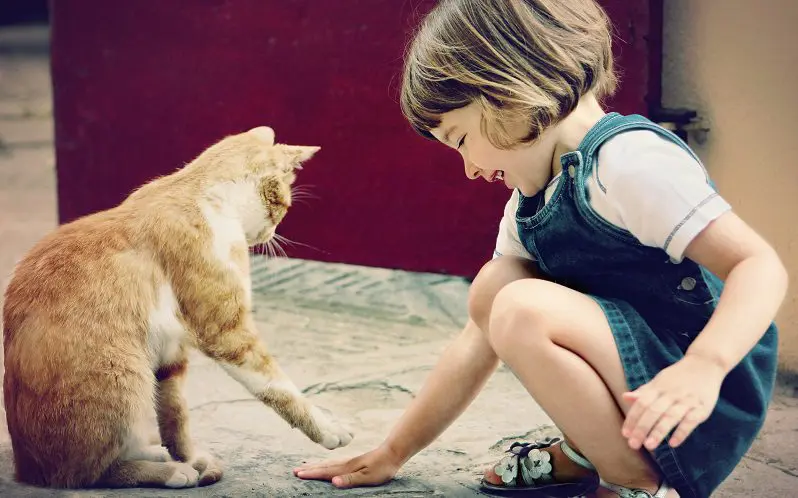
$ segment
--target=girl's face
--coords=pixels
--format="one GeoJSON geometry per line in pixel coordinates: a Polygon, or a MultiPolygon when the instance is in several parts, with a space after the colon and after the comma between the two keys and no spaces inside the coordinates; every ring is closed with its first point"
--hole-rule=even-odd
{"type": "MultiPolygon", "coordinates": [[[[489,182],[503,181],[508,189],[518,189],[526,196],[531,196],[544,189],[554,174],[558,173],[560,169],[559,161],[553,160],[558,146],[558,135],[556,126],[542,133],[534,143],[506,150],[494,147],[481,131],[481,112],[478,104],[472,103],[467,106],[444,113],[439,126],[430,132],[442,143],[457,150],[463,158],[466,176],[472,180],[480,177],[489,182]]],[[[512,136],[522,138],[526,133],[525,126],[521,122],[505,124],[512,136]]]]}

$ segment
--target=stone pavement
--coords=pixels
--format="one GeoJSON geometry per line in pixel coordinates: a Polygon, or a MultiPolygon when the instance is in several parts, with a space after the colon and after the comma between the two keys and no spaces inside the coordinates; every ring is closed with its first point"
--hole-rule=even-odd
{"type": "MultiPolygon", "coordinates": [[[[392,483],[384,487],[337,491],[326,483],[301,481],[291,476],[292,467],[302,462],[357,455],[378,445],[417,391],[443,349],[464,323],[467,282],[445,276],[253,256],[253,281],[256,318],[262,335],[285,370],[313,401],[330,410],[354,428],[356,435],[350,446],[331,452],[313,444],[258,402],[211,361],[194,354],[185,391],[191,411],[193,439],[225,461],[225,479],[211,487],[185,491],[146,490],[59,492],[20,486],[13,482],[10,447],[4,424],[0,425],[0,496],[377,496],[398,495],[477,496],[478,473],[513,439],[553,433],[550,421],[505,368],[500,368],[471,407],[435,443],[411,460],[392,483]]],[[[15,261],[56,223],[52,130],[46,28],[5,28],[0,30],[0,288],[4,288],[15,261]]],[[[798,400],[785,387],[775,400],[761,438],[716,496],[721,497],[795,497],[798,484],[798,400]]]]}

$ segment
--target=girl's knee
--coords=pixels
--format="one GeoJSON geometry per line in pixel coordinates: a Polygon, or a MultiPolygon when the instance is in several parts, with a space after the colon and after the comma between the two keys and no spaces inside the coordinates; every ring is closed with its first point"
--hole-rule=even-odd
{"type": "Polygon", "coordinates": [[[527,259],[511,256],[502,256],[491,261],[484,265],[470,287],[468,298],[468,313],[472,320],[486,333],[488,326],[488,322],[496,295],[506,286],[510,283],[521,279],[538,278],[539,274],[535,263],[527,259]]]}
{"type": "Polygon", "coordinates": [[[547,312],[547,292],[553,284],[542,280],[522,280],[507,284],[498,292],[494,299],[488,322],[489,339],[494,348],[512,348],[518,341],[518,333],[523,333],[525,340],[530,340],[536,341],[547,338],[550,331],[549,316],[547,312]],[[541,336],[536,340],[535,335],[541,336]]]}

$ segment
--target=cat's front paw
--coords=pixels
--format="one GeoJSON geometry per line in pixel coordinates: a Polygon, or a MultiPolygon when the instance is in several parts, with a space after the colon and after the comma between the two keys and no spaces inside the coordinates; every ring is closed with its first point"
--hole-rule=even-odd
{"type": "Polygon", "coordinates": [[[313,412],[314,418],[321,432],[321,439],[318,443],[330,450],[346,446],[351,442],[354,436],[353,431],[345,425],[335,420],[328,411],[315,406],[313,412]]]}
{"type": "Polygon", "coordinates": [[[221,480],[223,476],[223,468],[220,462],[210,454],[202,451],[194,453],[195,454],[189,463],[199,474],[198,486],[206,486],[217,482],[221,480]]]}

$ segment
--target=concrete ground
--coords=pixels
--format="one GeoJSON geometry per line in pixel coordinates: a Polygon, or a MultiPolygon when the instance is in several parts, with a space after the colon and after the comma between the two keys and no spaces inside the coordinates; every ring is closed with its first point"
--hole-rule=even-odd
{"type": "MultiPolygon", "coordinates": [[[[471,407],[435,443],[411,460],[392,483],[384,487],[337,491],[326,483],[301,481],[291,476],[292,467],[302,462],[356,455],[372,448],[382,440],[422,384],[440,352],[464,324],[467,283],[457,278],[284,259],[268,260],[255,258],[252,270],[258,328],[285,370],[313,401],[329,409],[355,429],[356,436],[350,446],[331,452],[313,444],[259,403],[211,361],[195,354],[186,387],[194,439],[225,462],[225,479],[211,487],[186,491],[120,491],[53,492],[19,485],[14,482],[10,446],[4,422],[0,431],[0,496],[371,496],[400,495],[476,496],[479,472],[514,438],[553,433],[551,422],[504,367],[500,369],[471,407]]],[[[46,28],[0,28],[0,288],[4,288],[14,263],[37,239],[56,226],[54,163],[46,28]]],[[[715,497],[794,497],[798,488],[798,399],[793,391],[781,387],[759,440],[715,497]]]]}

